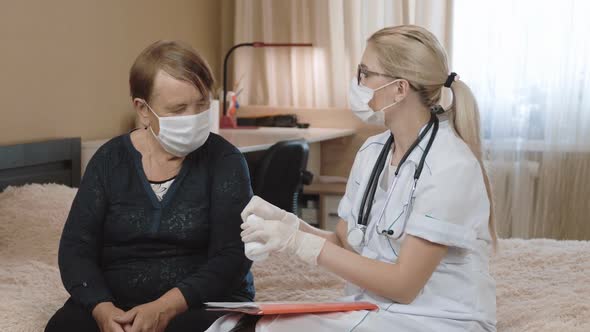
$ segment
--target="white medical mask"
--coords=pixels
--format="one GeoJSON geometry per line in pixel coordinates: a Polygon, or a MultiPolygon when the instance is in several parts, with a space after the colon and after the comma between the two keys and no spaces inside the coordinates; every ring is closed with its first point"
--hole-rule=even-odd
{"type": "Polygon", "coordinates": [[[349,105],[354,114],[367,124],[381,125],[385,126],[385,117],[384,110],[397,104],[399,101],[386,106],[377,111],[373,111],[368,104],[373,97],[375,92],[398,81],[396,80],[389,82],[374,90],[359,84],[357,78],[353,78],[350,85],[349,94],[349,105]]]}
{"type": "Polygon", "coordinates": [[[159,117],[147,103],[145,104],[150,110],[159,120],[159,135],[155,134],[150,125],[150,130],[155,137],[166,151],[175,156],[179,157],[183,157],[199,148],[205,143],[208,138],[210,133],[209,122],[209,109],[198,114],[192,115],[179,116],[159,117]]]}

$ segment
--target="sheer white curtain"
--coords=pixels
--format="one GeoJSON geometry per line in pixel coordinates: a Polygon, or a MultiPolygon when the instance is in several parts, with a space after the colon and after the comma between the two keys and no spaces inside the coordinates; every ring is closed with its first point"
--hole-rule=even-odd
{"type": "Polygon", "coordinates": [[[420,24],[432,30],[447,47],[450,40],[450,2],[434,0],[327,0],[323,1],[307,0],[236,0],[234,43],[257,41],[274,42],[312,42],[315,48],[292,48],[238,49],[233,57],[233,77],[244,89],[240,97],[241,103],[248,104],[311,107],[346,107],[349,83],[359,62],[368,37],[382,27],[403,24],[420,24]]]}
{"type": "Polygon", "coordinates": [[[581,0],[550,1],[528,0],[513,1],[509,0],[479,1],[455,0],[453,29],[453,63],[455,69],[472,88],[478,100],[482,116],[483,129],[497,206],[498,229],[501,236],[590,239],[590,105],[590,20],[586,17],[590,10],[590,2],[581,0]]]}

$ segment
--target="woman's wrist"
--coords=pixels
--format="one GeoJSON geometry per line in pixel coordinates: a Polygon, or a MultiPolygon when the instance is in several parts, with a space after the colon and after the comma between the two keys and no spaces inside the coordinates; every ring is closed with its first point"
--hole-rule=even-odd
{"type": "Polygon", "coordinates": [[[94,317],[92,318],[98,319],[102,314],[104,312],[108,309],[112,309],[114,306],[115,305],[111,302],[100,302],[93,308],[91,314],[94,317]]]}
{"type": "Polygon", "coordinates": [[[157,300],[156,301],[160,304],[162,308],[162,312],[167,320],[170,320],[176,316],[188,310],[188,306],[184,297],[178,288],[173,288],[157,300]]]}

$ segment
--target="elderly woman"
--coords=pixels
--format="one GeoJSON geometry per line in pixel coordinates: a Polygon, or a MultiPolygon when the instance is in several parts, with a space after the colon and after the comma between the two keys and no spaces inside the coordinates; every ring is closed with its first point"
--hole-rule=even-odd
{"type": "Polygon", "coordinates": [[[250,271],[251,263],[245,256],[240,234],[240,212],[252,196],[247,167],[243,156],[236,148],[219,136],[209,132],[209,112],[213,78],[205,61],[192,48],[177,42],[158,41],[147,48],[137,58],[130,71],[130,87],[133,104],[144,127],[113,139],[100,148],[89,163],[65,224],[59,248],[59,266],[64,285],[71,297],[49,322],[45,331],[100,331],[104,332],[155,331],[203,331],[220,315],[204,311],[203,303],[209,301],[251,301],[255,295],[250,271]]]}

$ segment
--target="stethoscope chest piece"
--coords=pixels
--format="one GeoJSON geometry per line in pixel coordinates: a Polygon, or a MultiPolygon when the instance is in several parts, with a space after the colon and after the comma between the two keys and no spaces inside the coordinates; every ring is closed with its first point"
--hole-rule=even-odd
{"type": "Polygon", "coordinates": [[[364,238],[365,232],[363,228],[365,227],[357,225],[348,232],[347,239],[349,244],[353,247],[359,247],[362,245],[364,238]]]}

